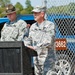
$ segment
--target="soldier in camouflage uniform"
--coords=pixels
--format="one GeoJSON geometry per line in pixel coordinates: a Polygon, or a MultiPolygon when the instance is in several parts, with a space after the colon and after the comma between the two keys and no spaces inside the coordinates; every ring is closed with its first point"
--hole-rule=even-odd
{"type": "Polygon", "coordinates": [[[38,56],[34,57],[34,63],[35,75],[46,75],[47,72],[50,68],[50,64],[49,66],[50,62],[48,58],[50,54],[50,49],[53,50],[54,43],[53,39],[54,40],[55,31],[55,27],[54,23],[50,22],[52,21],[45,20],[44,16],[45,18],[46,7],[42,7],[38,6],[39,7],[35,7],[32,11],[34,16],[34,18],[36,22],[37,23],[32,24],[32,26],[30,28],[29,36],[27,40],[25,39],[24,43],[26,43],[24,44],[30,48],[34,49],[33,50],[37,51],[38,56]]]}
{"type": "Polygon", "coordinates": [[[15,7],[11,4],[9,4],[6,6],[6,9],[5,13],[7,16],[9,20],[8,22],[4,24],[4,26],[1,31],[1,41],[20,41],[24,38],[22,37],[27,34],[27,23],[24,21],[18,18],[16,12],[17,11],[15,7]],[[25,35],[25,33],[26,33],[26,34],[25,35]]]}

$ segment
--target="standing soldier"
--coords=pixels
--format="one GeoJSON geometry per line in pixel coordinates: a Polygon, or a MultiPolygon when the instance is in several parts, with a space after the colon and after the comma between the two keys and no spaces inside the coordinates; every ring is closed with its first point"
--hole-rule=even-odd
{"type": "Polygon", "coordinates": [[[24,42],[26,46],[33,49],[33,50],[37,51],[38,56],[34,57],[34,63],[35,75],[46,75],[46,74],[50,67],[48,67],[49,63],[48,65],[49,61],[49,59],[46,60],[46,59],[50,54],[49,52],[51,48],[52,50],[54,45],[54,40],[53,42],[55,34],[55,27],[54,23],[50,22],[52,21],[45,20],[45,17],[46,7],[38,6],[39,7],[35,7],[32,11],[34,16],[35,21],[37,22],[33,24],[32,24],[30,28],[29,36],[27,40],[26,41],[26,38],[24,42]]]}
{"type": "MultiPolygon", "coordinates": [[[[5,9],[6,10],[5,13],[7,16],[9,20],[9,21],[4,24],[4,26],[1,31],[1,41],[21,41],[22,40],[24,35],[26,35],[28,30],[27,29],[27,23],[24,21],[18,18],[17,14],[16,13],[17,10],[16,9],[12,4],[8,4],[5,9]]],[[[27,36],[28,36],[28,35],[27,34],[27,36]]]]}

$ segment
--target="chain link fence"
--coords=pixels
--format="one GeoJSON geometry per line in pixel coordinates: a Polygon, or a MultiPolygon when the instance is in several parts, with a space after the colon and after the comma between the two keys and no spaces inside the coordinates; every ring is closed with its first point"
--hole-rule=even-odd
{"type": "Polygon", "coordinates": [[[47,8],[47,13],[46,11],[47,15],[47,19],[53,22],[54,22],[54,23],[56,27],[55,32],[56,32],[55,35],[55,51],[54,49],[55,57],[56,59],[55,64],[51,70],[49,71],[47,75],[75,75],[74,73],[75,71],[75,0],[43,0],[45,6],[46,4],[47,8]]]}

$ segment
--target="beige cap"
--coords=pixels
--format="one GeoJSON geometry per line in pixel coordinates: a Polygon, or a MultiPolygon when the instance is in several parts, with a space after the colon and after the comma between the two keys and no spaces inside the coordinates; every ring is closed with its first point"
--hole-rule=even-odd
{"type": "Polygon", "coordinates": [[[34,12],[46,12],[46,6],[37,6],[31,11],[34,12]]]}

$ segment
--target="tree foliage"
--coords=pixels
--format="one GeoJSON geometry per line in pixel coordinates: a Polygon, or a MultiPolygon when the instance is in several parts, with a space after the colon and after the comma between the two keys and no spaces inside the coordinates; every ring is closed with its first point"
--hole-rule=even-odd
{"type": "Polygon", "coordinates": [[[70,3],[68,6],[68,11],[69,9],[68,13],[71,15],[75,15],[74,11],[75,13],[75,3],[70,3]]]}
{"type": "Polygon", "coordinates": [[[31,12],[33,8],[31,5],[31,1],[30,0],[26,0],[25,5],[26,3],[26,8],[25,9],[26,13],[24,14],[31,14],[33,12],[31,12]]]}
{"type": "MultiPolygon", "coordinates": [[[[70,4],[62,6],[53,6],[47,9],[47,13],[50,14],[67,14],[74,15],[75,17],[75,12],[74,14],[75,8],[75,3],[70,3],[70,4]]],[[[19,14],[32,14],[32,12],[31,12],[33,8],[31,4],[31,1],[30,0],[26,0],[25,5],[26,7],[25,8],[19,3],[21,2],[17,2],[15,5],[16,9],[20,9],[16,12],[19,14]]],[[[0,0],[0,17],[1,17],[5,16],[6,15],[1,13],[5,10],[4,9],[5,5],[9,4],[10,2],[11,4],[10,0],[0,0]]]]}
{"type": "Polygon", "coordinates": [[[75,12],[75,3],[70,3],[70,4],[62,6],[56,6],[58,7],[53,6],[47,10],[48,14],[64,14],[75,15],[74,10],[75,12]]]}
{"type": "Polygon", "coordinates": [[[26,0],[25,5],[26,3],[26,8],[31,7],[31,1],[30,0],[26,0]]]}
{"type": "Polygon", "coordinates": [[[1,7],[5,7],[6,5],[10,3],[10,0],[0,0],[0,5],[1,7]]]}
{"type": "Polygon", "coordinates": [[[19,3],[21,2],[17,2],[15,6],[17,8],[21,11],[23,10],[23,6],[19,3]]]}
{"type": "Polygon", "coordinates": [[[27,13],[25,9],[24,9],[19,13],[22,14],[23,14],[23,15],[27,13]]]}
{"type": "Polygon", "coordinates": [[[23,6],[19,3],[21,2],[17,2],[15,5],[16,10],[18,10],[17,13],[17,14],[21,14],[19,13],[23,10],[23,6]]]}

